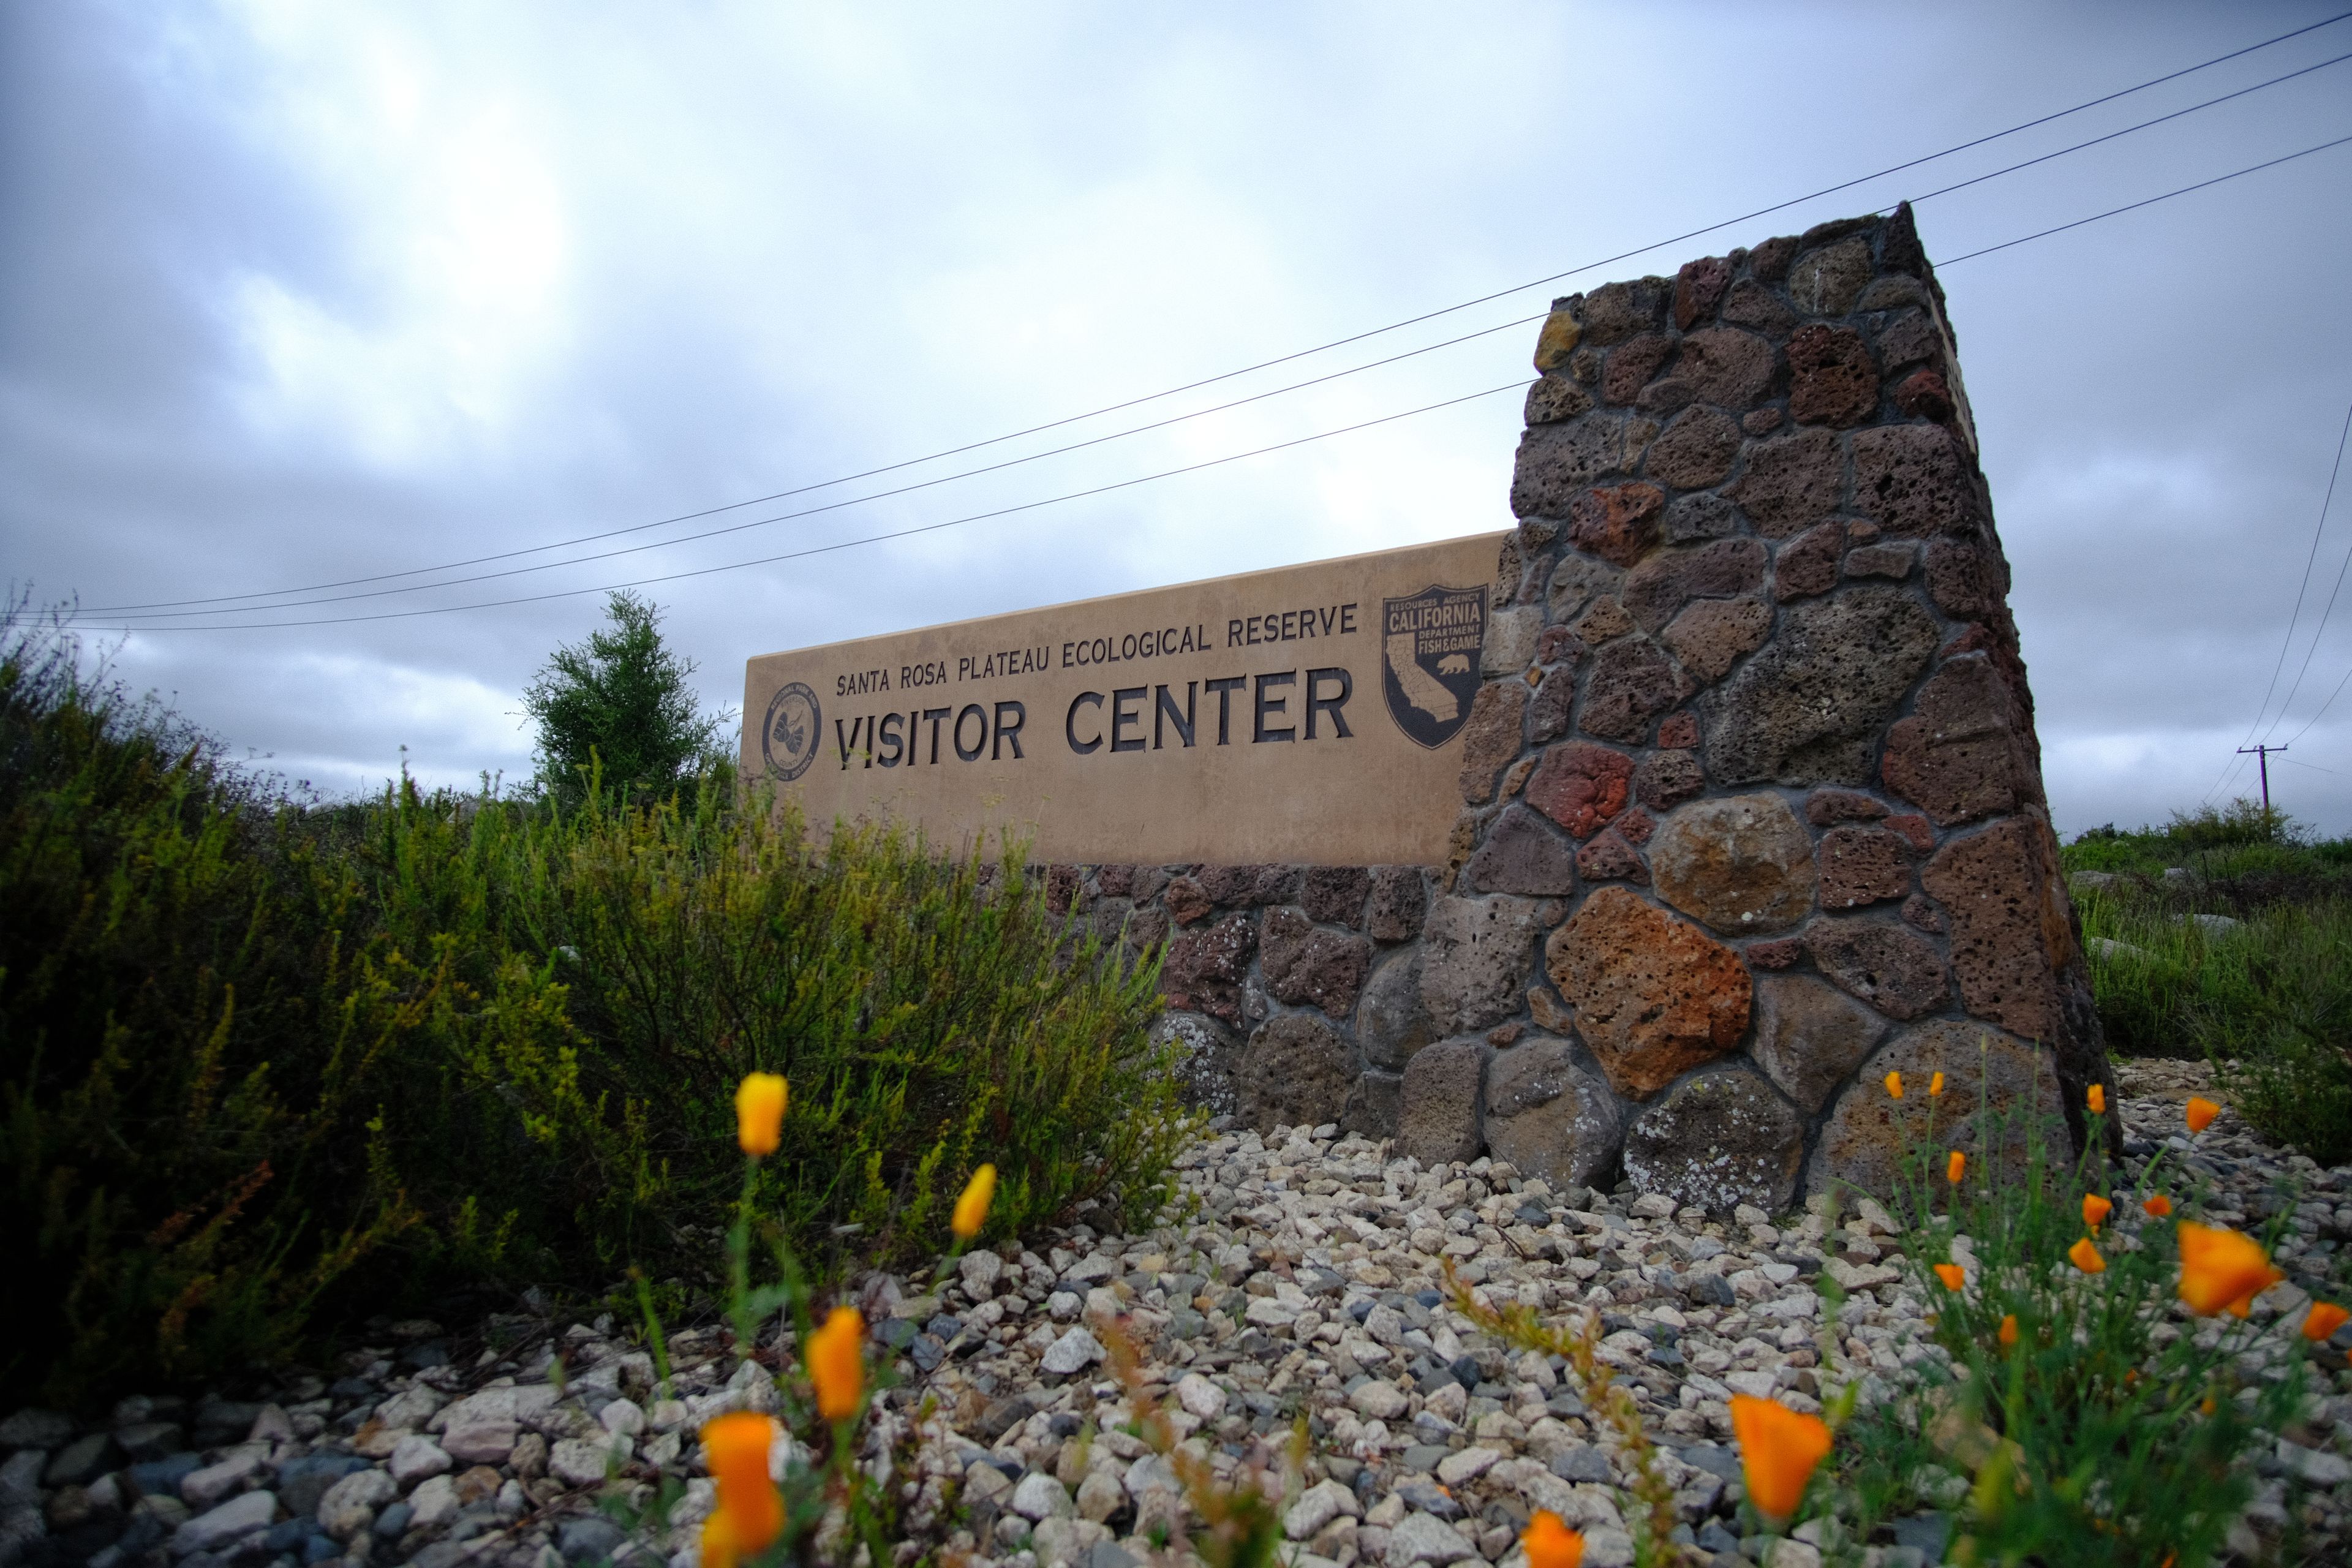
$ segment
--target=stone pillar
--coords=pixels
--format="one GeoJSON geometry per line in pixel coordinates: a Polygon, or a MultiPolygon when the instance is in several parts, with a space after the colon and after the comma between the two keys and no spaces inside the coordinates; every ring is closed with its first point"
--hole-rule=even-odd
{"type": "Polygon", "coordinates": [[[1558,301],[1540,334],[1510,496],[1518,528],[1503,547],[1481,687],[1465,739],[1462,814],[1423,939],[1423,1003],[1438,1040],[1404,1070],[1400,1129],[1407,1152],[1447,1159],[1485,1145],[1526,1171],[1579,1183],[1620,1168],[1641,1189],[1718,1211],[1746,1202],[1774,1210],[1841,1180],[1884,1191],[1897,1140],[1925,1114],[1927,1077],[1946,1074],[1937,1142],[1969,1149],[1980,1090],[2000,1105],[2040,1109],[2078,1147],[2085,1086],[2107,1076],[2079,939],[2045,807],[2030,691],[2006,595],[2009,583],[1943,301],[1907,211],[1844,221],[1558,301]],[[1891,1069],[1915,1086],[1899,1106],[1879,1085],[1891,1069]]]}

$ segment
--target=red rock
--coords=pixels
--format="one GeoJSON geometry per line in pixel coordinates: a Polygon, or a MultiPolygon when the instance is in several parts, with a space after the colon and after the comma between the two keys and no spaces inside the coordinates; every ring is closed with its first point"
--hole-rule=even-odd
{"type": "Polygon", "coordinates": [[[1195,874],[1204,892],[1213,902],[1224,906],[1260,906],[1289,901],[1297,897],[1301,876],[1295,867],[1275,864],[1201,867],[1195,874]]]}
{"type": "Polygon", "coordinates": [[[1700,738],[1696,716],[1688,710],[1670,715],[1660,723],[1656,742],[1661,748],[1685,749],[1696,747],[1700,738]]]}
{"type": "Polygon", "coordinates": [[[1740,424],[1743,431],[1749,436],[1760,437],[1769,434],[1782,423],[1781,410],[1769,405],[1751,411],[1741,416],[1740,424]]]}
{"type": "Polygon", "coordinates": [[[1790,539],[1837,510],[1844,479],[1845,458],[1837,437],[1828,429],[1811,428],[1752,445],[1748,452],[1746,474],[1726,492],[1748,516],[1760,535],[1772,539],[1790,539]]]}
{"type": "Polygon", "coordinates": [[[1801,938],[1790,937],[1748,942],[1744,950],[1744,957],[1750,967],[1774,971],[1785,970],[1793,966],[1802,955],[1803,945],[1801,938]]]}
{"type": "Polygon", "coordinates": [[[1619,565],[1631,567],[1640,562],[1657,543],[1664,493],[1653,484],[1635,482],[1586,490],[1574,498],[1570,506],[1569,542],[1575,547],[1619,565]]]}
{"type": "Polygon", "coordinates": [[[1608,356],[1601,381],[1601,399],[1610,404],[1633,405],[1643,389],[1674,354],[1675,341],[1658,333],[1643,333],[1618,346],[1608,356]]]}
{"type": "Polygon", "coordinates": [[[1650,881],[1649,872],[1636,850],[1613,828],[1602,831],[1577,852],[1575,861],[1578,873],[1588,881],[1625,880],[1645,885],[1650,881]]]}
{"type": "MultiPolygon", "coordinates": [[[[1528,708],[1528,739],[1538,744],[1556,740],[1568,732],[1576,690],[1574,663],[1570,663],[1548,670],[1528,708]]],[[[1570,627],[1548,628],[1546,637],[1554,631],[1570,632],[1570,627]]],[[[1586,650],[1580,640],[1574,643],[1580,656],[1586,650]]]]}
{"type": "Polygon", "coordinates": [[[1618,1092],[1644,1100],[1684,1072],[1734,1049],[1748,1027],[1752,984],[1738,955],[1686,922],[1676,920],[1623,888],[1607,887],[1591,893],[1574,917],[1552,933],[1546,945],[1548,973],[1574,1008],[1577,1030],[1618,1092]]]}
{"type": "Polygon", "coordinates": [[[1656,824],[1647,812],[1637,806],[1626,812],[1614,823],[1612,830],[1633,846],[1645,845],[1654,831],[1656,824]]]}
{"type": "Polygon", "coordinates": [[[1371,873],[1364,868],[1319,867],[1307,870],[1302,903],[1308,916],[1316,921],[1361,929],[1364,918],[1364,907],[1370,889],[1371,873]]]}
{"type": "Polygon", "coordinates": [[[1586,734],[1633,743],[1644,740],[1653,718],[1678,705],[1691,691],[1686,679],[1663,650],[1645,637],[1626,637],[1604,647],[1595,657],[1578,716],[1578,726],[1586,734]]]}
{"type": "Polygon", "coordinates": [[[1768,281],[1779,281],[1784,279],[1799,244],[1798,236],[1785,236],[1768,239],[1751,249],[1748,259],[1751,271],[1756,278],[1768,281]]]}
{"type": "Polygon", "coordinates": [[[2057,1040],[2068,1036],[2057,973],[2078,958],[2071,910],[2060,872],[2055,843],[2045,825],[2028,817],[2011,817],[1946,845],[1921,873],[1922,887],[1944,910],[1952,928],[1949,949],[1965,1010],[2030,1039],[2057,1040]]]}
{"type": "Polygon", "coordinates": [[[1783,602],[1825,593],[1837,584],[1841,553],[1844,541],[1844,527],[1832,520],[1802,533],[1781,547],[1775,560],[1775,595],[1783,602]]]}
{"type": "Polygon", "coordinates": [[[1179,876],[1169,884],[1163,900],[1165,907],[1179,925],[1191,925],[1210,913],[1215,906],[1197,882],[1188,876],[1179,876]]]}
{"type": "Polygon", "coordinates": [[[1902,837],[1886,830],[1849,825],[1833,828],[1822,837],[1815,851],[1820,875],[1820,903],[1825,910],[1845,910],[1881,900],[1906,897],[1911,890],[1909,847],[1902,837]]]}
{"type": "Polygon", "coordinates": [[[1366,939],[1317,929],[1300,910],[1282,906],[1266,911],[1261,946],[1261,968],[1269,989],[1278,1000],[1296,1005],[1312,1005],[1339,1020],[1351,1016],[1370,964],[1370,950],[1366,939]]]}
{"type": "Polygon", "coordinates": [[[1529,692],[1522,680],[1488,681],[1478,689],[1465,731],[1460,785],[1465,800],[1475,804],[1493,799],[1499,775],[1522,752],[1523,720],[1529,692]]]}
{"type": "Polygon", "coordinates": [[[1634,764],[1623,753],[1586,742],[1573,742],[1549,747],[1525,789],[1525,800],[1581,840],[1590,837],[1623,811],[1628,804],[1634,764]]]}
{"type": "Polygon", "coordinates": [[[1539,896],[1569,894],[1574,890],[1575,847],[1539,816],[1521,803],[1506,807],[1464,870],[1476,892],[1539,896]]]}
{"type": "Polygon", "coordinates": [[[1941,1008],[1950,989],[1945,965],[1933,946],[1914,931],[1881,920],[1864,920],[1817,921],[1803,932],[1806,945],[1817,967],[1844,990],[1892,1017],[1907,1020],[1941,1008]]]}
{"type": "Polygon", "coordinates": [[[1938,607],[1952,618],[1974,620],[2003,615],[2010,581],[2009,570],[1997,551],[1967,540],[1937,540],[1927,547],[1925,571],[1929,593],[1938,607]]]}
{"type": "Polygon", "coordinates": [[[1056,913],[1066,913],[1079,901],[1082,881],[1080,868],[1074,865],[1052,865],[1047,869],[1045,900],[1048,908],[1056,913]]]}
{"type": "Polygon", "coordinates": [[[1567,374],[1546,374],[1529,386],[1523,407],[1524,423],[1530,426],[1561,422],[1589,413],[1594,405],[1593,396],[1567,374]]]}
{"type": "Polygon", "coordinates": [[[1676,489],[1701,489],[1717,483],[1729,474],[1742,440],[1739,425],[1727,416],[1710,408],[1686,408],[1647,449],[1643,471],[1650,478],[1676,489]]]}
{"type": "Polygon", "coordinates": [[[1741,412],[1763,397],[1770,386],[1775,366],[1775,352],[1767,339],[1727,326],[1692,331],[1682,339],[1672,378],[1688,388],[1688,400],[1741,412]]]}
{"type": "Polygon", "coordinates": [[[1627,431],[1624,420],[1594,416],[1562,423],[1534,426],[1523,433],[1516,458],[1510,503],[1515,515],[1521,518],[1556,518],[1567,515],[1571,498],[1587,486],[1631,469],[1633,454],[1627,451],[1627,431]]]}
{"type": "MultiPolygon", "coordinates": [[[[1916,557],[1916,545],[1906,542],[1868,545],[1850,551],[1844,558],[1843,572],[1847,577],[1878,576],[1899,581],[1909,575],[1916,557]]],[[[1854,531],[1849,530],[1850,538],[1854,531]]]]}
{"type": "Polygon", "coordinates": [[[1932,370],[1922,369],[1913,373],[1895,387],[1892,395],[1896,407],[1907,416],[1925,418],[1940,423],[1950,418],[1954,411],[1953,401],[1944,377],[1932,370]]]}
{"type": "Polygon", "coordinates": [[[1136,868],[1131,865],[1107,865],[1097,867],[1097,880],[1099,890],[1106,897],[1122,898],[1131,896],[1136,868]]]}
{"type": "Polygon", "coordinates": [[[1571,667],[1581,659],[1586,648],[1570,626],[1553,626],[1545,628],[1538,637],[1536,656],[1537,663],[1549,665],[1565,662],[1571,667]]]}
{"type": "Polygon", "coordinates": [[[1945,345],[1940,332],[1924,311],[1910,311],[1895,319],[1878,334],[1877,346],[1882,363],[1890,374],[1909,365],[1925,363],[1931,374],[1941,369],[1946,363],[1945,345]]]}
{"type": "Polygon", "coordinates": [[[1654,330],[1659,323],[1666,295],[1663,279],[1645,279],[1605,284],[1582,300],[1583,335],[1585,342],[1603,346],[1623,341],[1641,331],[1654,330]]]}
{"type": "MultiPolygon", "coordinates": [[[[1642,803],[1654,811],[1664,811],[1704,792],[1707,783],[1696,755],[1688,749],[1654,752],[1641,763],[1634,775],[1634,789],[1642,803]]],[[[1675,715],[1665,722],[1669,723],[1690,715],[1675,715]]],[[[1666,725],[1661,724],[1661,745],[1666,725]]]]}
{"type": "Polygon", "coordinates": [[[1852,438],[1854,467],[1853,509],[1879,522],[1895,538],[1913,538],[1958,535],[1973,526],[1982,513],[1971,463],[1950,431],[1935,424],[1903,424],[1858,431],[1852,438]]]}
{"type": "Polygon", "coordinates": [[[1678,271],[1674,300],[1674,313],[1676,328],[1687,331],[1697,322],[1713,314],[1731,283],[1732,267],[1724,258],[1708,258],[1685,264],[1678,271]]]}
{"type": "Polygon", "coordinates": [[[1879,374],[1858,331],[1814,324],[1799,328],[1790,338],[1787,352],[1791,373],[1790,416],[1800,424],[1848,427],[1866,422],[1877,409],[1879,374]]]}
{"type": "Polygon", "coordinates": [[[1284,1015],[1265,1024],[1253,1034],[1235,1064],[1236,1117],[1244,1126],[1268,1133],[1278,1124],[1314,1125],[1339,1118],[1352,1078],[1346,1042],[1329,1024],[1307,1015],[1284,1015]]]}
{"type": "Polygon", "coordinates": [[[1839,789],[1816,789],[1807,797],[1806,813],[1808,820],[1817,826],[1829,826],[1842,822],[1877,821],[1887,816],[1887,806],[1866,795],[1839,789]]]}
{"type": "Polygon", "coordinates": [[[2031,729],[1987,654],[1978,653],[1947,662],[1925,684],[1911,715],[1892,725],[1880,768],[1888,788],[1920,807],[1937,824],[1946,826],[2008,812],[2037,799],[2035,763],[2025,739],[2031,729]]]}
{"type": "Polygon", "coordinates": [[[1170,943],[1161,972],[1161,988],[1171,1009],[1205,1012],[1231,1023],[1239,1017],[1239,990],[1257,942],[1255,921],[1249,916],[1236,913],[1213,926],[1179,935],[1170,943]]]}
{"type": "Polygon", "coordinates": [[[1796,322],[1796,315],[1769,289],[1752,279],[1742,279],[1732,286],[1721,308],[1721,319],[1729,324],[1750,328],[1775,337],[1786,334],[1796,322]]]}
{"type": "Polygon", "coordinates": [[[1930,900],[1915,893],[1902,905],[1901,915],[1906,923],[1929,933],[1940,934],[1946,931],[1946,923],[1940,911],[1930,900]]]}

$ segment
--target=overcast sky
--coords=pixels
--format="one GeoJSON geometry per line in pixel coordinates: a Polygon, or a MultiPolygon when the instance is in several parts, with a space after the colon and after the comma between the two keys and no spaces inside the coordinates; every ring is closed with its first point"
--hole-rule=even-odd
{"type": "MultiPolygon", "coordinates": [[[[0,8],[0,562],[38,598],[112,607],[330,584],[538,546],[825,481],[1196,381],[1617,254],[2058,110],[2333,16],[2327,5],[1892,6],[1855,5],[992,6],[82,5],[0,8]]],[[[2060,829],[2161,819],[2214,790],[2277,665],[2352,392],[2352,145],[1944,270],[2014,589],[2060,829]]],[[[710,704],[733,707],[751,654],[1506,526],[1518,398],[1508,393],[1205,471],[908,538],[650,586],[710,704]]],[[[137,631],[118,665],[231,743],[332,793],[375,787],[402,763],[433,783],[530,769],[518,694],[553,647],[593,629],[601,601],[590,593],[498,608],[277,629],[137,631]]],[[[906,530],[1149,474],[1525,381],[1535,328],[1526,325],[1223,413],[986,475],[704,540],[472,584],[179,623],[355,616],[594,587],[906,530]]],[[[2348,20],[2030,132],[1455,314],[1043,435],[719,516],[443,574],[499,571],[766,519],[1181,415],[1539,312],[1551,298],[1927,192],[2352,51],[2348,20]]],[[[1919,205],[1921,237],[1939,261],[2352,133],[2352,61],[1919,205]]],[[[2330,832],[2352,831],[2352,689],[2304,731],[2352,665],[2352,583],[2294,683],[2352,539],[2352,480],[2340,488],[2263,736],[2294,746],[2271,770],[2280,803],[2330,832]]]]}

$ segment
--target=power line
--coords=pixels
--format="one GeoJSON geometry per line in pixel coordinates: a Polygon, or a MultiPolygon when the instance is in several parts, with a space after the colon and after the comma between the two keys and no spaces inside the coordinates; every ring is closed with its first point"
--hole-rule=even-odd
{"type": "MultiPolygon", "coordinates": [[[[2277,45],[2352,17],[2349,10],[2144,81],[1882,170],[1537,279],[1234,370],[994,437],[833,479],[654,521],[429,566],[278,589],[139,605],[94,608],[83,614],[130,614],[319,592],[465,568],[653,530],[813,491],[980,449],[1227,381],[1538,288],[1953,155],[2104,105],[2277,45]]],[[[251,611],[276,606],[241,605],[251,611]]]]}
{"type": "MultiPolygon", "coordinates": [[[[2303,662],[2286,697],[2282,700],[2280,715],[2272,723],[2272,733],[2281,724],[2309,668],[2344,584],[2347,568],[2352,568],[2352,548],[2347,548],[2345,563],[2341,565],[2303,662]]],[[[2332,497],[2339,477],[2347,437],[2352,437],[2352,407],[2348,407],[2345,429],[2339,436],[2339,445],[2324,498],[2319,524],[2323,528],[2332,504],[2332,497]]]]}
{"type": "MultiPolygon", "coordinates": [[[[864,495],[681,536],[564,559],[437,581],[285,601],[265,605],[193,600],[138,605],[93,606],[76,613],[83,616],[122,615],[151,620],[302,607],[415,593],[542,572],[697,542],[864,504],[1024,465],[1276,397],[1540,321],[1542,316],[1527,317],[1213,407],[1148,423],[1055,448],[864,495]],[[219,608],[179,608],[219,603],[219,608]]],[[[1913,198],[1923,202],[2066,156],[2352,59],[2351,52],[1913,198]]],[[[350,586],[385,579],[378,577],[356,580],[350,586]]],[[[617,531],[635,533],[656,524],[617,531]]],[[[543,546],[512,555],[563,546],[543,546]]]]}
{"type": "MultiPolygon", "coordinates": [[[[120,631],[195,631],[267,629],[350,624],[511,605],[677,581],[825,553],[856,545],[908,537],[1120,489],[1295,447],[1524,387],[1523,379],[1505,385],[1328,431],[1134,479],[950,520],[741,562],[634,580],[630,582],[471,604],[288,622],[109,627],[120,631]]],[[[2352,141],[2348,136],[1995,246],[1984,247],[1940,264],[1939,268],[2069,230],[2263,170],[2352,141]]]]}
{"type": "Polygon", "coordinates": [[[2168,200],[2351,142],[2351,134],[2268,161],[2064,224],[1958,256],[1937,264],[1940,270],[1970,259],[2066,231],[2168,200]]]}
{"type": "Polygon", "coordinates": [[[1524,390],[1525,381],[1517,379],[1504,385],[1309,436],[1105,485],[933,523],[861,537],[756,559],[587,588],[572,589],[496,601],[289,622],[171,626],[109,627],[124,632],[246,630],[321,626],[411,617],[532,603],[688,579],[817,555],[866,544],[933,532],[964,524],[1034,510],[1216,467],[1394,422],[1507,392],[1524,390]]]}

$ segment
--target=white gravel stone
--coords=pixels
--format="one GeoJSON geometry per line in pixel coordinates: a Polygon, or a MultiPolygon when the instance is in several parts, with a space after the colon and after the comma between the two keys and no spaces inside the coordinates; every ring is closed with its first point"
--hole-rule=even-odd
{"type": "Polygon", "coordinates": [[[1391,1383],[1375,1379],[1359,1387],[1349,1397],[1349,1406],[1369,1418],[1386,1421],[1402,1415],[1410,1402],[1404,1393],[1391,1383]]]}
{"type": "Polygon", "coordinates": [[[1108,1520],[1126,1504],[1126,1494],[1118,1473],[1111,1468],[1098,1468],[1089,1471],[1078,1487],[1076,1496],[1076,1506],[1079,1517],[1099,1523],[1108,1520]]]}
{"type": "Polygon", "coordinates": [[[1004,1262],[995,1252],[980,1250],[966,1253],[958,1262],[958,1271],[967,1291],[977,1300],[992,1296],[1003,1273],[1004,1262]]]}
{"type": "Polygon", "coordinates": [[[372,1467],[341,1478],[321,1496],[315,1516],[321,1528],[337,1541],[349,1541],[368,1527],[377,1510],[398,1498],[398,1488],[387,1472],[372,1467]]]}
{"type": "Polygon", "coordinates": [[[1309,1540],[1339,1517],[1361,1518],[1361,1504],[1352,1489],[1328,1479],[1307,1489],[1285,1513],[1283,1522],[1286,1534],[1292,1541],[1309,1540]]]}
{"type": "Polygon", "coordinates": [[[1386,1561],[1393,1568],[1406,1568],[1407,1563],[1424,1563],[1442,1565],[1478,1556],[1477,1549],[1444,1521],[1424,1511],[1409,1512],[1391,1531],[1386,1561]]]}
{"type": "Polygon", "coordinates": [[[1095,1337],[1083,1327],[1074,1327],[1064,1333],[1046,1350],[1040,1361],[1041,1371],[1050,1373],[1066,1375],[1075,1373],[1106,1358],[1106,1352],[1095,1337]]]}
{"type": "Polygon", "coordinates": [[[610,1402],[598,1413],[597,1419],[608,1433],[634,1439],[645,1431],[647,1424],[644,1409],[630,1399],[619,1398],[610,1402]]]}
{"type": "Polygon", "coordinates": [[[1505,1456],[1490,1447],[1474,1447],[1454,1452],[1438,1465],[1437,1478],[1448,1487],[1457,1487],[1485,1473],[1505,1456]]]}
{"type": "Polygon", "coordinates": [[[1033,1521],[1068,1517],[1073,1511],[1073,1502],[1067,1489],[1053,1476],[1041,1471],[1032,1471],[1022,1479],[1013,1489],[1009,1505],[1014,1512],[1033,1521]]]}
{"type": "Polygon", "coordinates": [[[183,1523],[173,1535],[172,1547],[173,1554],[182,1556],[200,1551],[212,1552],[268,1528],[274,1521],[278,1503],[273,1492],[250,1490],[183,1523]]]}
{"type": "Polygon", "coordinates": [[[469,1465],[479,1464],[504,1465],[510,1459],[520,1436],[516,1423],[510,1419],[492,1418],[454,1423],[443,1429],[441,1447],[452,1458],[469,1465]]]}
{"type": "Polygon", "coordinates": [[[1173,1391],[1181,1408],[1204,1422],[1216,1420],[1223,1414],[1227,1400],[1225,1391],[1198,1373],[1189,1373],[1178,1381],[1173,1391]]]}
{"type": "Polygon", "coordinates": [[[454,1467],[452,1457],[430,1438],[420,1435],[412,1435],[402,1441],[391,1455],[386,1467],[396,1484],[404,1490],[432,1477],[446,1474],[454,1467]]]}
{"type": "Polygon", "coordinates": [[[457,1512],[459,1506],[454,1480],[446,1475],[436,1475],[422,1482],[406,1499],[412,1510],[410,1524],[411,1529],[432,1530],[439,1528],[457,1512]]]}
{"type": "Polygon", "coordinates": [[[438,1392],[419,1383],[380,1403],[375,1409],[375,1418],[384,1428],[416,1428],[422,1426],[447,1403],[438,1392]]]}
{"type": "Polygon", "coordinates": [[[267,1446],[242,1446],[214,1464],[192,1472],[182,1479],[179,1488],[181,1498],[200,1514],[237,1490],[244,1480],[260,1470],[267,1458],[267,1446]]]}
{"type": "Polygon", "coordinates": [[[615,1458],[611,1438],[601,1441],[568,1438],[556,1442],[551,1448],[547,1467],[549,1474],[568,1486],[583,1487],[601,1484],[606,1478],[610,1462],[615,1458]]]}

